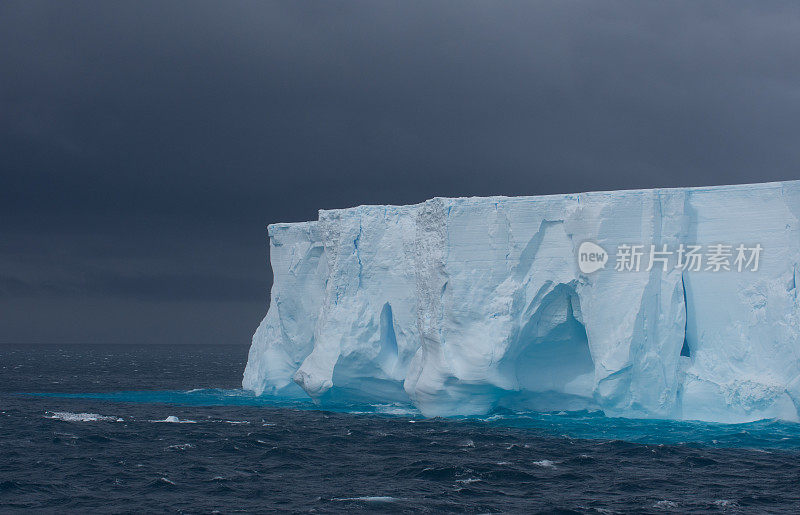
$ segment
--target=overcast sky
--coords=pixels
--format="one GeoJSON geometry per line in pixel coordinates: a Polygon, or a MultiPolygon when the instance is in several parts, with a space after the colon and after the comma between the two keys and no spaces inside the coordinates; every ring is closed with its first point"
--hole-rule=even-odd
{"type": "Polygon", "coordinates": [[[0,1],[0,342],[215,343],[247,344],[268,305],[267,223],[316,219],[316,210],[370,203],[415,203],[434,196],[523,195],[608,189],[738,183],[800,178],[800,4],[760,2],[396,1],[279,2],[57,1],[0,1]]]}

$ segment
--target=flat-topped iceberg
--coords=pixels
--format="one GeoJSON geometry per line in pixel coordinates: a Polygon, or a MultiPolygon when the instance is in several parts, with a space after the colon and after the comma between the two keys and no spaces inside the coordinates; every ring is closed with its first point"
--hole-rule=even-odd
{"type": "Polygon", "coordinates": [[[261,394],[375,402],[411,401],[428,416],[482,414],[496,407],[537,410],[602,409],[607,415],[739,422],[767,418],[798,420],[800,405],[800,181],[747,185],[622,191],[524,197],[436,198],[412,206],[370,206],[320,211],[318,221],[269,226],[271,262],[274,275],[269,311],[254,335],[242,386],[261,394]]]}

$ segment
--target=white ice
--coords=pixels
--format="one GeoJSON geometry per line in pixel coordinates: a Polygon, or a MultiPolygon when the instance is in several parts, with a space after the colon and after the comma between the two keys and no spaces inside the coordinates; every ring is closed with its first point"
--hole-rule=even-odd
{"type": "Polygon", "coordinates": [[[798,296],[800,269],[800,181],[748,185],[624,191],[526,197],[437,198],[412,206],[370,206],[320,211],[318,221],[269,226],[271,262],[274,274],[270,308],[254,336],[242,385],[258,394],[389,403],[412,401],[426,416],[483,414],[498,406],[539,410],[602,409],[607,415],[740,422],[772,417],[797,421],[800,404],[800,312],[798,296]],[[614,271],[613,255],[605,268],[586,275],[577,266],[576,249],[588,240],[612,252],[619,244],[666,245],[759,244],[763,247],[758,272],[690,272],[677,269],[625,272],[614,271]]]}

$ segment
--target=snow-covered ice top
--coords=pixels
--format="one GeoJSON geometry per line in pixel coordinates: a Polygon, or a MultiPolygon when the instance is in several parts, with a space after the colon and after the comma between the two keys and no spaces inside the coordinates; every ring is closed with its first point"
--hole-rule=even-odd
{"type": "Polygon", "coordinates": [[[800,180],[749,185],[620,191],[524,197],[436,198],[411,206],[371,206],[319,211],[319,221],[270,225],[269,238],[274,281],[268,313],[254,335],[242,386],[261,394],[383,402],[412,401],[426,416],[482,414],[497,406],[539,410],[602,409],[609,415],[737,422],[773,417],[797,421],[800,404],[800,313],[798,291],[800,268],[800,180]],[[676,261],[682,244],[707,250],[721,244],[730,252],[729,271],[686,268],[673,261],[648,267],[649,250],[669,250],[676,261]],[[587,241],[608,252],[606,266],[585,274],[578,265],[578,248],[587,241]],[[757,262],[738,272],[735,261],[738,246],[762,249],[757,262]],[[644,254],[639,271],[624,262],[625,245],[641,245],[644,254]]]}

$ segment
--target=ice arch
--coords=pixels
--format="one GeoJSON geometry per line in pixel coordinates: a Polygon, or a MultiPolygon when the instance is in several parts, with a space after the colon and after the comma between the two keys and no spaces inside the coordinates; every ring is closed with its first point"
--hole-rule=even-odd
{"type": "Polygon", "coordinates": [[[502,403],[534,409],[580,409],[593,406],[594,364],[589,348],[586,330],[580,318],[580,300],[573,287],[566,284],[559,284],[543,297],[538,309],[524,321],[499,365],[501,372],[510,377],[519,392],[502,403]]]}

